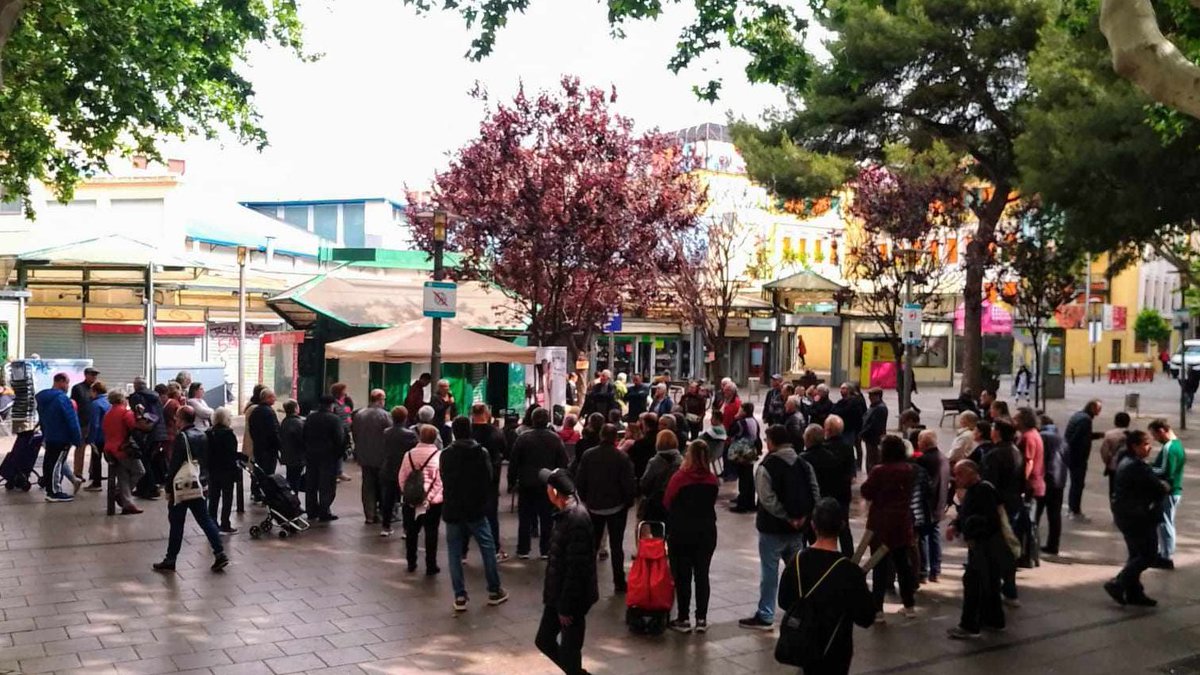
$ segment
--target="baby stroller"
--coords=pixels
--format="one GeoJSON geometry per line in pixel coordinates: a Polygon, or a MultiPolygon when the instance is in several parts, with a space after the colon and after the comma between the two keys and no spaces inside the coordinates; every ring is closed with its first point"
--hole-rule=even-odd
{"type": "Polygon", "coordinates": [[[267,515],[262,522],[249,528],[249,533],[252,538],[256,538],[271,531],[275,525],[279,525],[278,537],[285,539],[294,534],[309,529],[309,524],[301,507],[298,496],[292,491],[284,476],[277,474],[268,475],[256,465],[250,466],[243,464],[244,468],[256,478],[261,488],[264,504],[267,508],[267,515]]]}
{"type": "Polygon", "coordinates": [[[637,526],[638,541],[636,556],[628,577],[626,600],[626,623],[632,633],[640,635],[658,635],[663,633],[669,622],[670,611],[674,602],[674,584],[667,557],[666,528],[664,522],[642,521],[637,526]]]}
{"type": "Polygon", "coordinates": [[[7,490],[19,490],[27,492],[31,489],[32,483],[29,479],[31,472],[40,483],[40,477],[34,468],[43,443],[43,436],[40,431],[27,431],[18,434],[11,450],[0,465],[0,476],[7,490]]]}

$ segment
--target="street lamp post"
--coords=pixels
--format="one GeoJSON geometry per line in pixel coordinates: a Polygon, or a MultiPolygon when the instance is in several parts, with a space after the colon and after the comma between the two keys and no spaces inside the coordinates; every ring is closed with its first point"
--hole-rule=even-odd
{"type": "MultiPolygon", "coordinates": [[[[914,376],[911,364],[911,346],[906,339],[903,344],[902,357],[902,366],[899,379],[900,387],[899,404],[901,414],[911,408],[911,394],[914,376]]],[[[923,249],[907,247],[900,251],[904,271],[905,283],[903,298],[903,303],[906,308],[912,301],[912,288],[914,275],[924,253],[923,249]]]]}
{"type": "MultiPolygon", "coordinates": [[[[443,260],[446,235],[447,213],[441,209],[433,213],[433,281],[441,281],[444,277],[443,260]]],[[[436,317],[432,319],[431,372],[432,381],[436,384],[441,378],[441,358],[442,318],[436,317]]]]}

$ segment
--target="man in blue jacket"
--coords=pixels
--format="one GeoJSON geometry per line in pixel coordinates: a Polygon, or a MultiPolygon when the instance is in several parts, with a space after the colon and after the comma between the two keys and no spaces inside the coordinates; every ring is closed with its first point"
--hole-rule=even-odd
{"type": "Polygon", "coordinates": [[[52,387],[37,393],[36,398],[38,416],[44,437],[43,479],[46,492],[46,502],[69,502],[73,500],[72,496],[61,491],[63,465],[71,448],[82,445],[82,437],[79,418],[67,393],[69,389],[69,377],[64,373],[56,373],[53,378],[52,387]]]}

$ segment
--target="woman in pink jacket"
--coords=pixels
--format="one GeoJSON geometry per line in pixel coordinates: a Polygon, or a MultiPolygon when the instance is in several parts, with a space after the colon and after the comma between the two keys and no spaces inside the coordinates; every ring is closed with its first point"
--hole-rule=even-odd
{"type": "Polygon", "coordinates": [[[440,475],[440,451],[436,445],[439,434],[438,429],[430,425],[420,425],[418,429],[419,443],[407,452],[401,463],[398,480],[401,489],[403,522],[406,534],[407,569],[411,573],[417,570],[418,533],[423,529],[425,533],[426,565],[426,575],[433,576],[440,572],[437,562],[438,531],[441,518],[443,491],[440,475]],[[423,474],[424,500],[418,503],[410,503],[411,489],[407,482],[410,475],[416,473],[423,474]]]}
{"type": "Polygon", "coordinates": [[[1027,499],[1043,499],[1046,493],[1044,443],[1039,432],[1039,420],[1033,409],[1026,407],[1018,408],[1014,421],[1020,434],[1018,444],[1023,454],[1025,462],[1026,492],[1027,499]]]}

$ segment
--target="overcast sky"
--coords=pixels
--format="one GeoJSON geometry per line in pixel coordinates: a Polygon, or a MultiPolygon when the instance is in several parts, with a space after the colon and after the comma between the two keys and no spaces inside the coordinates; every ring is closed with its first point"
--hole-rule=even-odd
{"type": "Polygon", "coordinates": [[[262,154],[233,144],[195,140],[166,146],[171,156],[188,160],[187,182],[191,188],[221,199],[266,199],[401,195],[405,184],[422,188],[446,161],[446,155],[476,134],[482,110],[467,94],[477,80],[495,96],[510,97],[522,80],[529,90],[556,86],[562,74],[578,74],[585,83],[618,88],[617,110],[633,118],[640,128],[675,129],[709,121],[723,121],[730,110],[741,116],[757,119],[766,108],[784,105],[784,97],[775,87],[747,84],[743,70],[745,58],[733,49],[705,58],[705,66],[677,76],[666,70],[680,28],[688,21],[688,2],[682,8],[672,5],[662,20],[630,25],[625,40],[610,39],[604,5],[597,0],[536,0],[526,15],[516,15],[501,33],[493,55],[478,64],[463,58],[471,37],[458,15],[443,12],[421,18],[399,0],[308,0],[301,5],[308,47],[326,56],[315,63],[302,63],[282,49],[254,51],[249,70],[271,145],[262,154]],[[721,100],[714,105],[696,100],[691,88],[715,75],[726,81],[721,100]]]}

